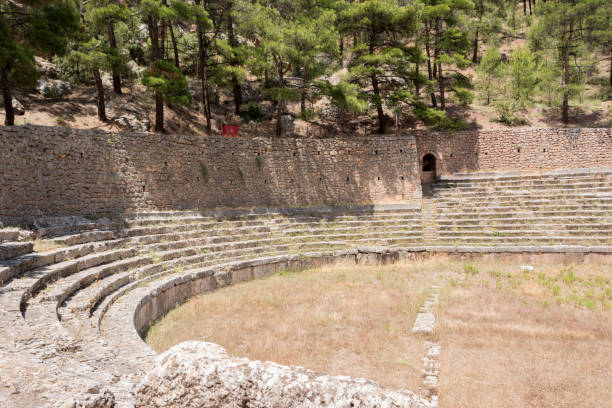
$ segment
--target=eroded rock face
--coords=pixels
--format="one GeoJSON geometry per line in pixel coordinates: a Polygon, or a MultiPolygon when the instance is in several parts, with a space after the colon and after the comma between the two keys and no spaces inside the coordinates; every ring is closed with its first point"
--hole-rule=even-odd
{"type": "Polygon", "coordinates": [[[224,408],[235,407],[268,408],[346,407],[373,408],[426,407],[427,403],[410,391],[397,392],[385,389],[375,382],[363,379],[354,379],[342,376],[322,375],[300,367],[289,367],[270,362],[253,361],[229,356],[224,348],[215,344],[199,342],[185,342],[159,356],[153,369],[136,389],[136,407],[183,407],[224,408]]]}

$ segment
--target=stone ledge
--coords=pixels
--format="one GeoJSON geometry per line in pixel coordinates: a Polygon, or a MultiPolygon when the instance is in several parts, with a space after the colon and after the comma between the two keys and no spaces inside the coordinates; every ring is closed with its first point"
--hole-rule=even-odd
{"type": "Polygon", "coordinates": [[[317,407],[326,406],[342,408],[349,407],[374,408],[383,407],[389,408],[428,407],[427,402],[410,391],[393,391],[383,388],[377,383],[369,380],[319,374],[301,367],[284,366],[271,362],[263,362],[229,356],[224,348],[215,344],[199,342],[186,342],[174,347],[158,357],[153,368],[137,388],[135,407],[151,408],[172,406],[191,407],[212,407],[225,408],[243,406],[256,408],[317,407]]]}

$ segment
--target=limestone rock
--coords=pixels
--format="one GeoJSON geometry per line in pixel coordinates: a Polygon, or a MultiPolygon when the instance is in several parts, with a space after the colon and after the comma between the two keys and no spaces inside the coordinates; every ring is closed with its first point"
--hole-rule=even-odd
{"type": "Polygon", "coordinates": [[[52,63],[41,57],[35,56],[35,62],[37,70],[45,77],[55,79],[59,77],[59,72],[56,66],[52,63]]]}
{"type": "Polygon", "coordinates": [[[25,109],[23,106],[17,99],[13,98],[12,99],[12,104],[14,111],[15,115],[21,116],[25,114],[25,109]]]}
{"type": "Polygon", "coordinates": [[[43,77],[37,81],[36,90],[43,96],[48,98],[52,98],[64,96],[71,93],[72,89],[71,84],[65,81],[59,80],[53,80],[43,77]]]}
{"type": "Polygon", "coordinates": [[[236,358],[229,356],[224,348],[216,344],[197,342],[185,342],[159,356],[153,368],[136,390],[136,407],[180,407],[223,408],[247,406],[253,408],[358,407],[362,408],[375,407],[395,408],[402,407],[426,407],[426,402],[410,391],[389,391],[372,381],[341,376],[322,375],[300,367],[289,367],[270,362],[252,361],[245,358],[236,358]]]}
{"type": "Polygon", "coordinates": [[[118,125],[118,126],[125,130],[129,130],[143,133],[149,131],[150,127],[150,121],[147,119],[141,120],[132,115],[123,115],[113,121],[118,125]]]}
{"type": "Polygon", "coordinates": [[[294,127],[294,118],[290,115],[286,115],[286,114],[281,116],[281,122],[282,130],[285,132],[292,132],[294,127]]]}

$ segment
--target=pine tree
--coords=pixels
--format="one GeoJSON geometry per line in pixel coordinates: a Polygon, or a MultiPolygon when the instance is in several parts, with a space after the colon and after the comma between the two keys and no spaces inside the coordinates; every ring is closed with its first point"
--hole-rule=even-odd
{"type": "Polygon", "coordinates": [[[38,76],[34,59],[34,52],[40,52],[52,54],[64,54],[67,50],[68,37],[77,31],[79,26],[78,15],[72,2],[68,1],[34,0],[23,0],[19,2],[0,2],[0,86],[2,90],[5,109],[5,125],[14,126],[14,115],[12,91],[15,86],[33,86],[38,76]]]}
{"type": "Polygon", "coordinates": [[[501,55],[497,47],[493,46],[487,50],[480,63],[477,70],[479,74],[478,82],[478,86],[485,96],[487,106],[491,103],[491,97],[500,86],[500,81],[503,74],[503,64],[501,55]]]}
{"type": "Polygon", "coordinates": [[[383,108],[388,91],[384,87],[389,87],[390,79],[386,73],[405,62],[405,44],[403,40],[413,35],[416,30],[416,16],[415,9],[410,6],[397,6],[395,1],[387,0],[367,0],[360,3],[353,3],[342,12],[339,19],[342,32],[355,38],[356,42],[353,49],[353,58],[349,66],[353,80],[360,85],[363,94],[377,111],[378,121],[378,132],[383,135],[386,131],[386,122],[383,108]],[[366,90],[366,84],[370,86],[372,90],[366,90]]]}
{"type": "Polygon", "coordinates": [[[531,103],[533,95],[537,88],[539,68],[534,55],[528,48],[523,47],[518,49],[513,52],[510,61],[509,71],[510,87],[513,98],[522,108],[531,103]]]}
{"type": "Polygon", "coordinates": [[[296,67],[301,81],[300,90],[301,112],[303,118],[306,114],[306,101],[311,90],[314,86],[314,80],[323,74],[331,72],[335,66],[330,61],[337,60],[339,53],[339,37],[335,27],[336,14],[333,9],[321,7],[320,3],[325,3],[325,1],[315,1],[302,1],[295,18],[291,22],[285,34],[288,43],[292,52],[290,56],[291,64],[296,67]]]}
{"type": "Polygon", "coordinates": [[[118,46],[115,31],[115,25],[120,22],[125,22],[129,17],[129,12],[126,6],[110,0],[97,0],[84,3],[86,14],[85,18],[93,33],[100,38],[105,35],[108,41],[108,45],[109,51],[106,52],[110,61],[111,65],[113,89],[116,94],[122,94],[121,83],[121,73],[125,71],[125,63],[118,46]]]}
{"type": "Polygon", "coordinates": [[[282,133],[282,122],[283,106],[286,101],[298,101],[301,95],[298,90],[288,85],[286,79],[287,74],[292,68],[291,62],[297,52],[286,39],[292,27],[287,20],[283,19],[278,9],[262,6],[258,4],[253,4],[248,7],[248,18],[245,19],[243,29],[256,45],[251,56],[250,65],[252,71],[260,74],[264,72],[267,78],[264,90],[264,94],[276,102],[276,136],[280,137],[282,133]]]}
{"type": "Polygon", "coordinates": [[[606,12],[604,7],[605,1],[601,0],[549,0],[539,2],[535,12],[538,17],[537,23],[530,32],[531,46],[536,49],[545,49],[551,46],[558,49],[559,61],[563,67],[563,79],[562,120],[565,124],[569,123],[569,99],[575,84],[572,78],[571,56],[578,57],[587,35],[590,31],[588,25],[590,21],[598,21],[591,18],[606,12]]]}
{"type": "MultiPolygon", "coordinates": [[[[207,11],[202,4],[202,0],[195,0],[193,5],[182,1],[174,1],[170,4],[174,12],[174,21],[185,25],[192,24],[196,25],[196,33],[198,45],[198,73],[202,81],[202,103],[206,120],[206,130],[209,135],[212,129],[210,104],[208,92],[208,68],[209,46],[209,40],[206,35],[207,31],[211,30],[214,26],[207,11]]],[[[175,52],[174,63],[177,69],[180,69],[177,47],[174,45],[175,52]]]]}
{"type": "MultiPolygon", "coordinates": [[[[151,89],[155,91],[155,131],[160,132],[164,131],[164,94],[173,97],[173,92],[177,90],[173,81],[175,75],[179,75],[184,80],[179,70],[175,67],[171,68],[163,59],[162,47],[165,30],[164,21],[175,18],[174,12],[161,0],[140,0],[138,6],[138,11],[144,23],[147,25],[151,49],[150,66],[146,72],[142,79],[143,84],[151,89]]],[[[175,102],[181,102],[180,97],[175,102]]]]}
{"type": "MultiPolygon", "coordinates": [[[[433,69],[430,61],[427,66],[430,72],[430,79],[436,78],[438,85],[440,109],[444,110],[446,106],[446,90],[449,78],[445,75],[445,69],[452,65],[462,69],[470,65],[470,60],[466,57],[471,47],[467,30],[462,24],[462,17],[473,10],[475,4],[470,0],[421,0],[422,16],[426,27],[425,40],[428,59],[433,59],[433,69]],[[433,57],[430,51],[433,47],[433,57]]],[[[451,82],[451,89],[462,99],[469,99],[469,92],[465,91],[466,77],[458,76],[459,81],[456,88],[451,82]]],[[[432,104],[436,106],[436,100],[432,95],[432,104]]]]}

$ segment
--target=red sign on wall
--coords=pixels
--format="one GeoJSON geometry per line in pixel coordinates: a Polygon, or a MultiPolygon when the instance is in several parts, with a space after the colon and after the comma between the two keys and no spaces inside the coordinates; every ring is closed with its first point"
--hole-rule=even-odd
{"type": "Polygon", "coordinates": [[[230,137],[238,137],[239,135],[239,126],[235,125],[231,125],[223,124],[222,131],[222,135],[230,137]]]}

